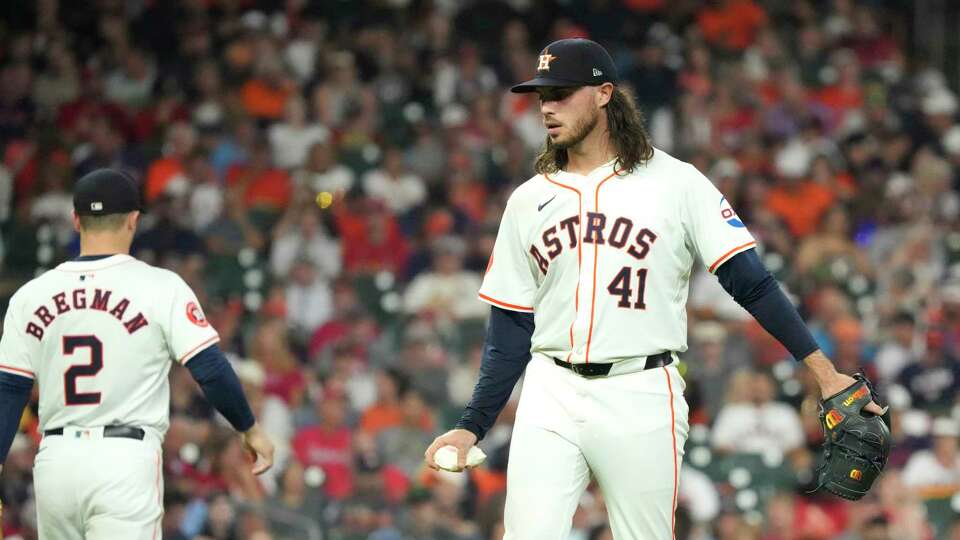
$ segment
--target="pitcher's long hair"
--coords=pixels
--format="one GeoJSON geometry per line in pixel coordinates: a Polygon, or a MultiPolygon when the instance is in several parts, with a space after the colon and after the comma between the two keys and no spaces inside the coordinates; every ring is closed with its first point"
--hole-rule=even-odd
{"type": "MultiPolygon", "coordinates": [[[[646,130],[643,116],[629,91],[616,86],[609,102],[605,107],[610,139],[616,151],[617,159],[614,169],[623,172],[631,172],[637,167],[653,157],[653,148],[646,130]]],[[[568,161],[567,150],[555,148],[548,136],[545,144],[536,159],[534,168],[538,174],[553,173],[564,168],[568,161]]]]}

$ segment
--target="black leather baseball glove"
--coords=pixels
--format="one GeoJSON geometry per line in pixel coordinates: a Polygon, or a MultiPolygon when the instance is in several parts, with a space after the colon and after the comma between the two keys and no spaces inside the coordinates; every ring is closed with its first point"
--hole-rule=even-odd
{"type": "Polygon", "coordinates": [[[821,404],[820,419],[825,437],[823,461],[818,469],[817,489],[823,488],[845,499],[858,500],[866,494],[885,466],[891,450],[890,416],[889,408],[881,405],[872,386],[864,375],[857,374],[855,383],[844,390],[823,400],[821,404]],[[872,400],[885,409],[881,417],[862,410],[872,400]]]}

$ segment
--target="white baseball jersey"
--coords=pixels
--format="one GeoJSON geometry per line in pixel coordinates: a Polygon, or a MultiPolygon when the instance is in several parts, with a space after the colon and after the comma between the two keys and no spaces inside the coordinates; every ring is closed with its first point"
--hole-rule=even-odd
{"type": "Polygon", "coordinates": [[[24,285],[12,298],[6,314],[0,346],[0,370],[36,379],[40,389],[39,417],[41,430],[73,426],[95,427],[116,424],[154,428],[162,438],[169,425],[169,390],[168,375],[172,358],[183,364],[197,353],[219,340],[218,334],[205,318],[195,294],[185,282],[173,272],[151,266],[124,253],[96,260],[66,262],[24,285]]]}
{"type": "Polygon", "coordinates": [[[612,161],[585,175],[562,172],[535,176],[517,188],[506,205],[491,258],[479,294],[481,300],[506,309],[535,313],[532,351],[573,362],[614,362],[667,351],[681,352],[687,350],[686,304],[690,274],[695,258],[699,257],[711,273],[727,259],[756,245],[755,240],[715,186],[693,166],[656,149],[653,159],[628,174],[617,174],[612,161]]]}

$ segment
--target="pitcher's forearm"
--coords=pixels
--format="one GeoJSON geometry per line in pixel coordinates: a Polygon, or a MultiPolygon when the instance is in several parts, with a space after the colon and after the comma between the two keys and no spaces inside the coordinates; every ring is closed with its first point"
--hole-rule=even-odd
{"type": "Polygon", "coordinates": [[[505,405],[531,357],[530,350],[533,328],[533,314],[512,311],[492,306],[488,329],[483,348],[483,354],[478,381],[472,397],[456,427],[469,430],[481,439],[495,422],[497,417],[505,405]]]}

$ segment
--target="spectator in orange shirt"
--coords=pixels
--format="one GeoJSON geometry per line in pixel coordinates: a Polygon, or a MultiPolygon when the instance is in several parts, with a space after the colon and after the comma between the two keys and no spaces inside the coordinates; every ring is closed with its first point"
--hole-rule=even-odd
{"type": "MultiPolygon", "coordinates": [[[[376,376],[377,396],[377,401],[363,412],[360,421],[360,428],[370,435],[376,436],[380,431],[401,425],[403,414],[399,397],[404,394],[410,383],[408,379],[401,371],[391,368],[387,368],[378,372],[376,376]]],[[[429,431],[433,429],[433,421],[428,411],[424,411],[419,424],[422,429],[429,431]]]]}
{"type": "Polygon", "coordinates": [[[294,84],[286,77],[278,60],[268,55],[259,60],[256,66],[256,76],[245,83],[241,90],[241,100],[244,108],[249,115],[258,119],[273,120],[281,120],[288,99],[294,91],[294,84]]]}
{"type": "Polygon", "coordinates": [[[834,200],[834,195],[826,188],[811,181],[801,181],[796,183],[783,184],[776,187],[768,194],[767,205],[770,210],[786,223],[791,233],[798,238],[804,237],[816,230],[819,220],[832,205],[834,200]]]}
{"type": "Polygon", "coordinates": [[[250,160],[246,164],[230,166],[227,173],[227,185],[232,189],[240,191],[243,195],[244,206],[249,210],[261,210],[278,218],[291,200],[292,190],[290,178],[287,172],[273,167],[269,147],[260,140],[254,147],[250,160]]]}
{"type": "Polygon", "coordinates": [[[183,171],[183,165],[195,146],[196,140],[196,133],[192,125],[182,122],[178,122],[171,125],[167,132],[166,141],[164,148],[164,157],[153,162],[149,167],[146,178],[146,198],[148,203],[154,201],[167,187],[170,182],[183,171]]]}
{"type": "MultiPolygon", "coordinates": [[[[766,199],[766,207],[786,224],[792,235],[797,238],[802,238],[816,231],[823,215],[833,206],[836,196],[831,189],[810,179],[805,179],[807,172],[798,170],[781,170],[780,180],[768,193],[766,199]]],[[[793,168],[796,166],[784,163],[781,167],[793,168]]],[[[803,169],[810,168],[804,164],[803,169]]]]}
{"type": "Polygon", "coordinates": [[[752,44],[760,28],[767,23],[767,17],[763,9],[751,0],[714,0],[706,3],[706,7],[700,11],[697,17],[697,23],[704,37],[708,43],[732,51],[742,51],[752,44]]]}
{"type": "Polygon", "coordinates": [[[854,179],[847,171],[839,170],[831,160],[826,155],[821,155],[814,158],[811,164],[811,179],[819,184],[830,188],[837,196],[840,201],[850,201],[856,196],[858,187],[854,179]]]}

